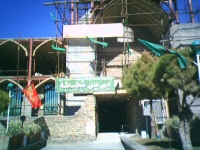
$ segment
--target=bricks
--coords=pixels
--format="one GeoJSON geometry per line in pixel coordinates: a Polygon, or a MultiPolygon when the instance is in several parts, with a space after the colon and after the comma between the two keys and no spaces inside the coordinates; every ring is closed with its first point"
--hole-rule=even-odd
{"type": "Polygon", "coordinates": [[[42,128],[43,132],[45,130],[48,137],[48,142],[74,142],[87,141],[91,141],[96,139],[95,130],[95,98],[92,96],[88,96],[84,103],[79,110],[74,116],[46,116],[38,118],[29,118],[28,117],[27,122],[32,121],[39,123],[42,128]]]}
{"type": "MultiPolygon", "coordinates": [[[[26,117],[26,121],[23,123],[28,124],[34,122],[40,125],[42,129],[42,131],[45,131],[48,142],[74,142],[87,141],[91,141],[96,139],[95,116],[95,98],[92,96],[87,96],[84,103],[83,104],[77,113],[73,116],[52,116],[32,117],[26,117]]],[[[16,118],[11,118],[11,120],[19,120],[19,117],[14,117],[16,118]]]]}

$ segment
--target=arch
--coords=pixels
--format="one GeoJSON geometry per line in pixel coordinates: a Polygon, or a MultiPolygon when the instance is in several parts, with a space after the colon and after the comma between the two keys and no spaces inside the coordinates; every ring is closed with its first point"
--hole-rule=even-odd
{"type": "Polygon", "coordinates": [[[25,55],[28,56],[28,51],[23,45],[18,42],[11,39],[7,39],[9,40],[3,41],[4,42],[0,43],[0,46],[10,41],[11,42],[12,42],[18,45],[25,51],[25,55]]]}
{"type": "Polygon", "coordinates": [[[35,88],[37,88],[44,83],[50,80],[54,80],[55,82],[55,78],[53,77],[49,77],[51,78],[48,78],[44,80],[35,86],[35,88]]]}
{"type": "Polygon", "coordinates": [[[38,45],[33,52],[33,56],[35,56],[36,51],[43,45],[52,40],[53,39],[49,39],[45,41],[38,45]]]}
{"type": "MultiPolygon", "coordinates": [[[[146,29],[154,36],[155,40],[159,40],[160,37],[167,32],[170,26],[168,22],[169,22],[168,14],[157,4],[153,1],[147,0],[140,1],[136,0],[132,0],[130,4],[127,5],[126,11],[129,13],[125,15],[128,22],[129,23],[124,22],[128,27],[132,28],[135,26],[142,27],[146,29]],[[162,22],[161,20],[162,17],[162,22]]],[[[101,17],[103,17],[103,19],[104,24],[107,23],[114,23],[112,22],[118,23],[122,22],[122,16],[118,14],[121,14],[121,5],[119,5],[120,1],[121,0],[112,0],[107,3],[102,3],[101,7],[103,10],[103,16],[101,14],[102,11],[97,10],[100,9],[97,5],[92,11],[97,13],[97,14],[93,20],[92,24],[101,24],[101,17]]]]}
{"type": "Polygon", "coordinates": [[[22,90],[24,89],[23,86],[22,86],[18,83],[15,81],[11,79],[4,79],[0,81],[0,84],[6,81],[12,82],[12,83],[16,85],[22,90]]]}

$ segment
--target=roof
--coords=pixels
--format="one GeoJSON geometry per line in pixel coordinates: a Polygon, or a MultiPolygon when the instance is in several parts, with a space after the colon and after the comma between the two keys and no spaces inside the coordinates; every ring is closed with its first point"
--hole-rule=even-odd
{"type": "MultiPolygon", "coordinates": [[[[127,26],[134,30],[138,30],[138,34],[143,34],[144,28],[148,30],[153,35],[152,39],[159,40],[164,33],[168,31],[169,25],[169,20],[168,16],[165,11],[161,9],[161,8],[156,1],[144,0],[127,0],[129,3],[122,3],[122,0],[103,0],[99,3],[95,3],[93,11],[96,17],[92,19],[94,24],[117,23],[121,23],[127,19],[128,23],[124,25],[127,26]],[[134,28],[136,26],[143,27],[139,30],[134,28]]],[[[8,74],[11,75],[16,75],[17,65],[19,63],[19,75],[27,75],[28,57],[29,52],[30,48],[30,37],[25,39],[0,39],[0,53],[1,51],[0,60],[0,75],[8,75],[7,72],[1,72],[7,70],[13,72],[8,74]],[[18,57],[18,45],[20,49],[19,54],[19,60],[18,57]]],[[[65,53],[61,53],[59,54],[52,49],[52,42],[53,44],[52,38],[33,38],[33,56],[35,59],[34,66],[32,66],[33,73],[35,73],[34,70],[39,73],[42,72],[45,74],[54,74],[57,70],[58,65],[63,64],[66,60],[65,53]]],[[[66,68],[62,65],[62,71],[65,72],[66,68]]],[[[64,47],[63,43],[60,47],[64,47]]]]}
{"type": "MultiPolygon", "coordinates": [[[[18,69],[18,75],[27,75],[28,62],[30,50],[30,39],[32,38],[27,38],[23,39],[21,38],[19,39],[6,39],[0,40],[0,74],[2,76],[9,75],[16,76],[17,74],[16,73],[18,69]]],[[[33,59],[32,73],[42,73],[45,75],[50,75],[56,74],[57,70],[58,60],[60,63],[60,65],[66,62],[66,59],[65,52],[59,52],[55,51],[52,49],[53,39],[51,38],[34,38],[32,43],[33,49],[33,59]]],[[[61,66],[64,69],[59,71],[61,72],[65,72],[66,68],[61,66]]],[[[63,44],[59,47],[63,47],[64,42],[63,44]]]]}
{"type": "Polygon", "coordinates": [[[122,2],[121,0],[112,0],[108,3],[102,3],[101,5],[97,5],[93,10],[95,13],[98,13],[94,19],[93,22],[94,24],[111,23],[121,23],[128,18],[128,22],[127,26],[131,28],[135,26],[141,26],[145,28],[150,31],[156,40],[159,40],[168,30],[170,25],[169,22],[169,18],[167,13],[155,2],[148,0],[132,0],[127,2],[127,4],[122,2]]]}

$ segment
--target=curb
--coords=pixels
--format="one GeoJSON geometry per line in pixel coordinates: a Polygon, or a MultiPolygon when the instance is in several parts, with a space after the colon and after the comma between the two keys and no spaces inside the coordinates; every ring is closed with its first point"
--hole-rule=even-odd
{"type": "Polygon", "coordinates": [[[141,145],[138,143],[125,136],[120,136],[121,141],[123,145],[126,150],[148,150],[148,148],[144,147],[146,146],[141,145]]]}

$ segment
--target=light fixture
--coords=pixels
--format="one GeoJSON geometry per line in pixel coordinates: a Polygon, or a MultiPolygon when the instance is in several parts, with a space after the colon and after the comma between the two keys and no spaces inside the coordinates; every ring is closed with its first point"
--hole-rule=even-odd
{"type": "Polygon", "coordinates": [[[11,92],[14,87],[14,84],[13,83],[9,83],[7,86],[7,90],[9,90],[9,102],[8,106],[7,119],[7,125],[6,132],[8,132],[8,129],[10,121],[10,115],[9,117],[10,111],[10,103],[11,99],[12,95],[11,97],[11,92]]]}
{"type": "Polygon", "coordinates": [[[198,77],[199,81],[199,85],[200,83],[200,63],[199,59],[200,51],[200,40],[196,40],[194,41],[193,41],[191,45],[191,49],[196,52],[196,56],[198,71],[198,75],[199,79],[198,77]]]}
{"type": "Polygon", "coordinates": [[[195,50],[197,54],[197,51],[199,54],[200,48],[200,40],[196,40],[192,42],[191,47],[194,52],[195,50]]]}

